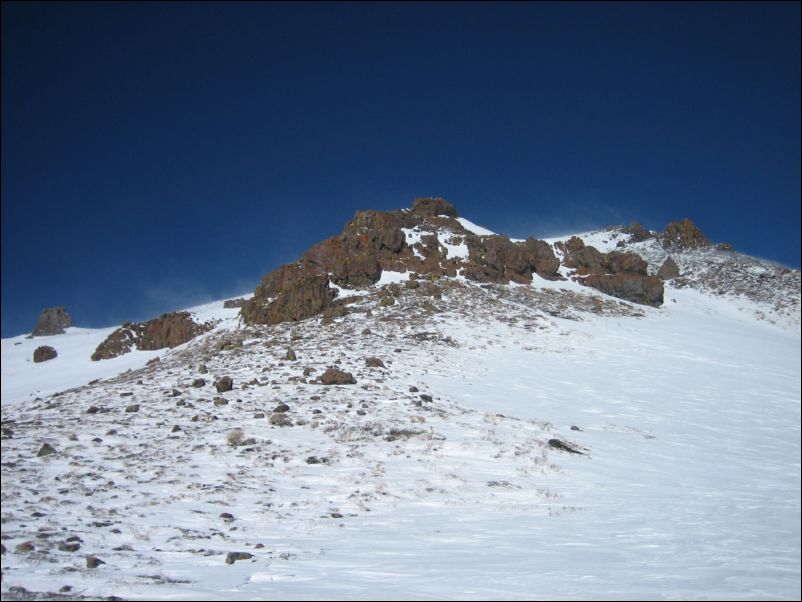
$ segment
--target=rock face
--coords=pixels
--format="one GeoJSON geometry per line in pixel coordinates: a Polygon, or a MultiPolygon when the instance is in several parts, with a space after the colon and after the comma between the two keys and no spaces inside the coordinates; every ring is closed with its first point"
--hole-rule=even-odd
{"type": "Polygon", "coordinates": [[[49,346],[39,346],[34,352],[33,356],[33,360],[35,363],[39,363],[47,361],[53,359],[57,357],[57,351],[53,347],[49,346]]]}
{"type": "Polygon", "coordinates": [[[690,220],[686,218],[682,220],[668,224],[664,231],[660,236],[660,241],[664,249],[685,250],[690,250],[704,248],[710,246],[710,242],[704,235],[700,229],[690,220]]]}
{"type": "Polygon", "coordinates": [[[65,328],[71,327],[72,323],[70,315],[66,312],[64,307],[55,307],[42,310],[36,325],[31,334],[34,336],[45,336],[63,334],[65,328]]]}
{"type": "Polygon", "coordinates": [[[167,347],[172,348],[187,342],[211,328],[211,326],[195,323],[188,312],[176,312],[162,315],[157,318],[145,322],[137,323],[127,322],[108,336],[97,348],[91,359],[95,361],[112,358],[130,352],[133,347],[142,350],[155,350],[167,347]]]}

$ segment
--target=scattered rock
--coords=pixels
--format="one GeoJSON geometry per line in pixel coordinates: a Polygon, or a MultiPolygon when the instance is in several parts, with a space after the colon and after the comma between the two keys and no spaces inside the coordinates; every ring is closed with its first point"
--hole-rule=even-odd
{"type": "Polygon", "coordinates": [[[553,448],[575,454],[584,455],[581,451],[577,450],[574,446],[569,443],[562,441],[558,439],[554,438],[548,440],[548,445],[553,448]]]}
{"type": "Polygon", "coordinates": [[[289,348],[284,358],[287,361],[296,361],[297,357],[293,349],[289,348]]]}
{"type": "Polygon", "coordinates": [[[64,542],[58,545],[58,550],[66,552],[75,552],[79,550],[81,546],[80,543],[74,542],[64,542]]]}
{"type": "Polygon", "coordinates": [[[205,386],[206,384],[206,380],[202,378],[196,378],[198,379],[194,379],[191,385],[194,388],[200,388],[205,386]]]}
{"type": "Polygon", "coordinates": [[[281,402],[274,408],[273,412],[276,413],[285,413],[290,411],[290,407],[286,404],[282,402],[281,402]]]}
{"type": "Polygon", "coordinates": [[[224,521],[229,523],[234,521],[236,520],[234,516],[230,513],[226,512],[222,512],[219,516],[224,521]]]}
{"type": "Polygon", "coordinates": [[[33,360],[35,363],[39,363],[47,361],[53,359],[57,357],[57,351],[53,347],[49,346],[39,346],[34,352],[33,356],[33,360]]]}
{"type": "Polygon", "coordinates": [[[233,386],[233,380],[230,376],[225,376],[218,380],[214,385],[218,393],[226,392],[232,390],[233,386]]]}
{"type": "Polygon", "coordinates": [[[272,413],[269,419],[269,423],[272,425],[282,427],[290,427],[294,425],[290,417],[285,413],[272,413]]]}
{"type": "Polygon", "coordinates": [[[321,384],[326,385],[356,384],[356,381],[351,373],[346,372],[336,368],[328,368],[320,378],[321,384]]]}
{"type": "Polygon", "coordinates": [[[48,336],[64,334],[64,329],[72,326],[71,316],[66,312],[64,307],[45,308],[41,312],[36,325],[31,334],[34,336],[48,336]]]}
{"type": "Polygon", "coordinates": [[[385,365],[382,360],[377,357],[367,357],[366,360],[366,367],[374,367],[385,368],[385,365]]]}
{"type": "Polygon", "coordinates": [[[225,560],[226,564],[232,564],[237,561],[250,559],[254,557],[253,554],[248,553],[244,552],[229,552],[227,555],[225,560]]]}
{"type": "Polygon", "coordinates": [[[422,401],[431,403],[433,400],[432,396],[427,394],[420,394],[419,396],[422,401]]]}
{"type": "Polygon", "coordinates": [[[32,541],[27,541],[16,545],[15,548],[16,553],[28,553],[36,549],[32,541]]]}
{"type": "Polygon", "coordinates": [[[49,455],[57,452],[49,443],[44,443],[41,447],[37,454],[37,457],[41,457],[49,455]]]}
{"type": "Polygon", "coordinates": [[[103,564],[107,564],[102,560],[96,556],[88,555],[84,558],[86,558],[86,564],[87,568],[93,569],[103,564]]]}
{"type": "Polygon", "coordinates": [[[127,405],[125,412],[128,413],[134,413],[139,412],[140,406],[139,404],[132,404],[128,406],[127,405]]]}

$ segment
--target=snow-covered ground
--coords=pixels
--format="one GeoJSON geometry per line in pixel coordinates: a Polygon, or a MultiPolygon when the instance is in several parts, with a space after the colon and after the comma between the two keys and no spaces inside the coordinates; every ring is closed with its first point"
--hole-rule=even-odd
{"type": "Polygon", "coordinates": [[[176,350],[122,356],[133,364],[88,363],[95,335],[76,328],[58,337],[3,341],[3,597],[13,598],[28,590],[142,599],[800,599],[800,336],[798,326],[759,319],[742,309],[743,299],[668,286],[662,308],[634,306],[572,283],[536,279],[531,286],[484,287],[442,279],[439,298],[405,287],[404,276],[387,273],[379,284],[401,283],[397,304],[382,308],[374,293],[356,302],[348,315],[325,327],[318,318],[271,327],[245,328],[219,302],[196,312],[200,319],[219,319],[218,329],[176,350]],[[37,381],[46,365],[27,361],[38,344],[52,344],[60,351],[49,379],[37,381]],[[310,382],[331,364],[353,373],[357,385],[325,386],[310,382]],[[235,379],[233,391],[217,393],[211,383],[226,374],[235,379]],[[272,411],[282,401],[293,426],[280,427],[272,411]],[[232,447],[227,440],[235,428],[253,442],[232,447]],[[71,388],[102,376],[101,382],[50,398],[48,392],[71,388]],[[102,374],[59,369],[58,363],[110,371],[102,374]],[[229,552],[246,552],[253,557],[226,564],[229,552]],[[84,555],[97,555],[105,564],[88,569],[84,555]],[[36,457],[45,441],[57,449],[54,455],[36,457]],[[368,356],[382,358],[386,368],[367,368],[368,356]],[[552,444],[557,440],[582,453],[573,454],[552,444]],[[62,548],[74,536],[81,549],[62,548]],[[208,379],[204,387],[190,386],[199,376],[208,379]],[[156,353],[161,362],[141,368],[156,353]],[[219,350],[221,338],[237,343],[219,350]],[[285,359],[289,347],[299,359],[285,359]]]}

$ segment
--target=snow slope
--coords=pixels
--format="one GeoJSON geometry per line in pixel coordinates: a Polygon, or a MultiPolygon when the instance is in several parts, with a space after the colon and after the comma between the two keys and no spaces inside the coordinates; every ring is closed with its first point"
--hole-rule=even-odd
{"type": "MultiPolygon", "coordinates": [[[[668,284],[665,305],[657,309],[615,300],[569,281],[555,283],[536,278],[531,286],[480,286],[444,278],[438,285],[440,298],[404,287],[403,277],[387,273],[378,286],[357,298],[348,315],[325,327],[319,317],[298,323],[245,329],[221,303],[205,306],[205,314],[220,320],[217,330],[160,356],[161,362],[47,398],[43,384],[35,401],[21,383],[42,366],[25,362],[41,339],[3,345],[3,598],[22,597],[23,591],[56,592],[67,585],[69,595],[158,599],[800,599],[800,334],[797,326],[743,312],[744,299],[668,284]],[[331,364],[353,373],[358,384],[326,387],[311,381],[331,364]],[[396,305],[380,307],[375,289],[390,282],[403,285],[396,305]],[[210,384],[225,374],[235,379],[233,391],[218,394],[210,384]],[[271,410],[282,400],[293,426],[280,427],[271,410]],[[226,438],[237,428],[253,442],[231,447],[226,438]],[[89,570],[83,555],[99,556],[106,564],[89,570]],[[40,459],[35,452],[46,441],[58,451],[40,459]],[[229,552],[246,552],[254,557],[226,564],[229,552]],[[71,536],[79,538],[80,550],[58,549],[71,536]],[[367,368],[368,356],[381,357],[386,368],[367,368]],[[549,443],[556,439],[583,453],[574,455],[549,443]],[[203,388],[190,386],[201,375],[209,381],[203,388]],[[35,549],[17,552],[15,547],[29,541],[35,549]],[[296,362],[285,358],[288,347],[298,354],[296,362]],[[238,342],[220,352],[218,341],[238,342]]],[[[130,354],[142,367],[148,355],[130,354]]]]}

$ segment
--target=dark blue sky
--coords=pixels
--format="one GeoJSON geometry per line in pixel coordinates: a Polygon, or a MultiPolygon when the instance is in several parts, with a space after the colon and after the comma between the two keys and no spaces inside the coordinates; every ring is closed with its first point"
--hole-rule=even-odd
{"type": "Polygon", "coordinates": [[[415,195],[441,195],[454,202],[463,217],[513,236],[546,235],[637,220],[654,229],[687,215],[713,240],[731,242],[740,251],[800,267],[800,3],[505,3],[382,4],[2,3],[2,337],[31,331],[41,307],[64,305],[80,326],[107,326],[250,290],[264,273],[299,256],[312,243],[339,232],[357,209],[407,207],[415,195]]]}

